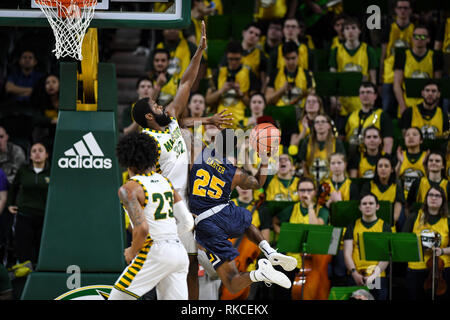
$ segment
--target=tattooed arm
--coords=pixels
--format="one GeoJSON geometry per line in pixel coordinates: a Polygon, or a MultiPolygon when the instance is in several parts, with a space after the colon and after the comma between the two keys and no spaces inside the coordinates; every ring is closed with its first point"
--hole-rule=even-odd
{"type": "Polygon", "coordinates": [[[255,176],[250,175],[245,171],[239,168],[237,169],[232,182],[232,189],[238,186],[246,190],[251,189],[258,189],[263,187],[265,183],[267,177],[267,173],[268,167],[262,163],[259,169],[255,176]]]}
{"type": "Polygon", "coordinates": [[[132,243],[130,247],[125,249],[124,254],[126,262],[129,264],[142,248],[149,233],[149,227],[145,218],[142,207],[145,196],[142,187],[137,183],[133,181],[126,182],[126,184],[119,188],[118,195],[128,214],[133,227],[132,238],[132,243]]]}

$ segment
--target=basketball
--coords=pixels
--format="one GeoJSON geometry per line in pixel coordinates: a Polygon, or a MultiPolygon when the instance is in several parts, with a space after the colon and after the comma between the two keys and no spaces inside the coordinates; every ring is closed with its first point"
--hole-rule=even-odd
{"type": "Polygon", "coordinates": [[[280,141],[280,133],[279,129],[270,123],[261,123],[253,128],[250,134],[249,140],[251,147],[259,153],[264,152],[271,155],[273,151],[278,148],[280,141]]]}

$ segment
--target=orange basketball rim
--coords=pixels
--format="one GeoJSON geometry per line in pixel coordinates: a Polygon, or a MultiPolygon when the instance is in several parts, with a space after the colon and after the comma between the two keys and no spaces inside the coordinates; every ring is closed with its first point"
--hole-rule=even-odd
{"type": "Polygon", "coordinates": [[[61,18],[69,18],[78,19],[82,18],[82,9],[89,7],[95,7],[97,4],[97,0],[35,0],[35,3],[41,6],[57,8],[58,16],[61,18]]]}

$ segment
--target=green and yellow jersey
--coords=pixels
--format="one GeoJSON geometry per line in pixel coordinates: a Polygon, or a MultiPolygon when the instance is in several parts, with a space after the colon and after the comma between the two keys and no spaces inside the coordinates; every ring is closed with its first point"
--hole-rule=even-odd
{"type": "MultiPolygon", "coordinates": [[[[364,232],[391,232],[391,229],[388,223],[387,223],[380,218],[372,222],[365,222],[362,218],[358,218],[357,220],[348,226],[346,232],[344,236],[344,240],[353,240],[353,250],[352,257],[355,264],[355,267],[358,272],[364,275],[367,275],[371,273],[377,265],[379,261],[372,261],[362,260],[360,256],[360,249],[364,250],[363,244],[361,241],[361,237],[364,232]]],[[[382,277],[386,276],[385,272],[383,271],[380,276],[382,277]]]]}
{"type": "MultiPolygon", "coordinates": [[[[423,216],[424,214],[421,208],[416,215],[411,217],[414,221],[412,232],[416,234],[422,243],[422,248],[424,249],[423,256],[424,257],[423,261],[417,262],[408,262],[408,268],[415,270],[422,270],[427,269],[426,263],[432,256],[431,250],[424,250],[429,247],[434,243],[435,235],[439,238],[437,246],[441,248],[445,248],[449,246],[449,221],[447,217],[435,216],[430,215],[429,222],[424,222],[423,216]]],[[[443,255],[439,257],[444,261],[444,267],[446,268],[450,267],[450,255],[443,255]]]]}

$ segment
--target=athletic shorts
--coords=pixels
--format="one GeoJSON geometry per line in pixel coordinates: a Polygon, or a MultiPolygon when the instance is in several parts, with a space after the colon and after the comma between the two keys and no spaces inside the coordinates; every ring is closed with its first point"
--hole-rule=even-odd
{"type": "Polygon", "coordinates": [[[195,228],[195,238],[200,245],[206,249],[207,255],[215,269],[217,268],[226,261],[230,261],[236,258],[239,254],[238,250],[234,248],[232,244],[228,239],[239,237],[251,226],[252,216],[251,212],[244,208],[237,206],[231,202],[220,211],[207,218],[200,221],[195,228]]]}
{"type": "Polygon", "coordinates": [[[156,289],[158,300],[188,300],[187,276],[189,260],[185,249],[178,238],[170,240],[164,240],[148,241],[144,247],[123,272],[113,287],[119,291],[123,292],[137,299],[155,287],[156,289]]]}

